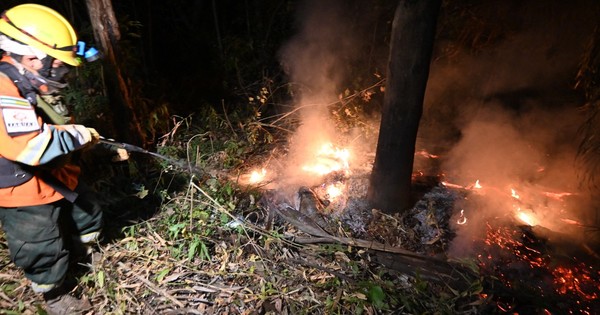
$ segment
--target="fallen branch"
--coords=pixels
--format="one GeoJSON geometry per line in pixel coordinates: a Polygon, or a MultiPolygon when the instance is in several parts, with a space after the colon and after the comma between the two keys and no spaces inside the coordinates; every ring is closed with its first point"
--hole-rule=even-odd
{"type": "MultiPolygon", "coordinates": [[[[149,289],[158,294],[163,296],[181,308],[185,308],[185,305],[183,304],[173,296],[158,287],[153,283],[146,279],[134,273],[134,277],[146,285],[149,289]]],[[[118,265],[126,270],[133,272],[130,267],[126,266],[123,262],[118,262],[118,265]]]]}
{"type": "Polygon", "coordinates": [[[454,276],[459,272],[463,274],[473,274],[469,269],[461,265],[437,258],[423,255],[400,248],[387,245],[379,242],[343,237],[334,236],[328,233],[315,223],[311,218],[296,210],[288,206],[280,207],[270,204],[269,208],[276,213],[283,219],[300,230],[310,235],[315,236],[315,238],[292,238],[291,241],[301,244],[326,243],[340,244],[372,250],[381,253],[375,253],[374,257],[375,261],[391,269],[414,275],[419,275],[430,280],[446,281],[449,278],[456,280],[454,276]]]}

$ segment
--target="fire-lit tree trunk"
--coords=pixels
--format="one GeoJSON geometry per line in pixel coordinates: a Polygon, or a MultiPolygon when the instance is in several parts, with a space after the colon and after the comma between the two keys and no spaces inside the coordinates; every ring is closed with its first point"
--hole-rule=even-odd
{"type": "Polygon", "coordinates": [[[368,192],[368,198],[373,207],[388,213],[400,212],[411,207],[411,181],[417,132],[423,109],[423,103],[433,46],[438,15],[442,0],[415,1],[411,0],[401,0],[396,10],[393,22],[385,92],[379,136],[375,159],[368,192]]]}
{"type": "Polygon", "coordinates": [[[119,30],[119,26],[114,13],[111,0],[86,0],[88,10],[96,41],[105,57],[103,61],[103,69],[107,92],[111,110],[117,136],[123,141],[136,144],[145,144],[145,135],[137,118],[133,106],[133,102],[127,85],[126,74],[121,71],[124,67],[120,67],[120,62],[118,44],[121,35],[119,30]]]}

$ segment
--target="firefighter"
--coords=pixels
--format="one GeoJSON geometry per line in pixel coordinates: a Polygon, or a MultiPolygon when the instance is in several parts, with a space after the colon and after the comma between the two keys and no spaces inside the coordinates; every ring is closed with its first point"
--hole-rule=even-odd
{"type": "Polygon", "coordinates": [[[74,30],[64,17],[50,8],[35,4],[22,4],[7,10],[0,16],[0,48],[7,53],[2,58],[2,64],[8,63],[22,78],[16,81],[4,70],[0,71],[0,219],[7,241],[11,259],[30,281],[34,292],[43,294],[48,314],[77,314],[90,309],[91,305],[85,297],[77,298],[69,293],[69,288],[64,283],[69,267],[69,254],[59,223],[59,216],[68,216],[73,223],[79,243],[92,244],[99,238],[102,225],[102,214],[97,204],[83,198],[78,192],[80,168],[67,162],[69,154],[93,145],[98,142],[99,136],[95,129],[75,124],[62,125],[45,123],[36,111],[35,105],[40,92],[29,75],[43,68],[42,60],[48,57],[59,60],[71,66],[78,66],[80,61],[75,54],[77,38],[74,30]]]}

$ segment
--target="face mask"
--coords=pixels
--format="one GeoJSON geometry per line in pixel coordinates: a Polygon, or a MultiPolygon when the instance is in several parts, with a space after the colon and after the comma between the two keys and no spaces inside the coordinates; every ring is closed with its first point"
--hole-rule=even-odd
{"type": "Polygon", "coordinates": [[[49,79],[53,81],[59,82],[63,81],[65,76],[69,73],[69,67],[65,65],[60,65],[62,66],[50,68],[52,69],[50,71],[50,75],[49,79]]]}
{"type": "Polygon", "coordinates": [[[43,68],[37,72],[42,76],[42,77],[52,82],[48,83],[63,83],[64,77],[68,74],[69,70],[67,66],[63,64],[57,67],[53,67],[52,65],[55,59],[49,56],[42,60],[43,68]]]}
{"type": "Polygon", "coordinates": [[[42,62],[43,67],[39,70],[38,69],[38,73],[42,76],[46,78],[48,78],[50,77],[50,73],[52,68],[52,63],[53,65],[54,58],[47,56],[41,60],[42,62]]]}

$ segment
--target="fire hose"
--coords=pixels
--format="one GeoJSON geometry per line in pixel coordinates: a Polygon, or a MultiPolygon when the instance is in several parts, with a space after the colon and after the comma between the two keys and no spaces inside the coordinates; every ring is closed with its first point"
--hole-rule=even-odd
{"type": "Polygon", "coordinates": [[[108,145],[120,148],[125,150],[129,152],[135,152],[149,155],[163,160],[174,166],[187,171],[201,175],[205,173],[196,167],[182,160],[177,160],[158,153],[149,151],[138,146],[126,143],[116,141],[112,139],[108,139],[101,136],[99,142],[108,145]]]}

